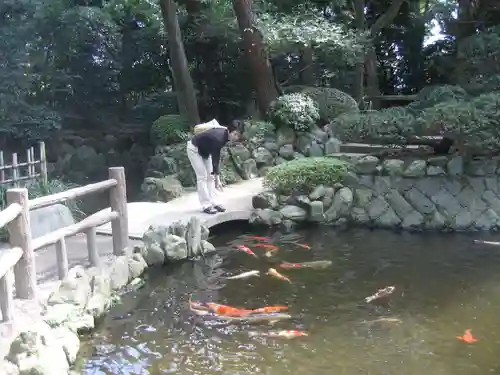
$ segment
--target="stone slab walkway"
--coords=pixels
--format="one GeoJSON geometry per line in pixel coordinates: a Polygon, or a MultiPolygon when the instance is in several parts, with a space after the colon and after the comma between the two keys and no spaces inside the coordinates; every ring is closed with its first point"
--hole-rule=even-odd
{"type": "MultiPolygon", "coordinates": [[[[209,228],[215,225],[229,221],[238,220],[248,220],[252,209],[252,197],[263,190],[262,182],[262,178],[255,178],[257,179],[248,180],[225,187],[223,192],[219,194],[220,203],[226,207],[227,212],[214,215],[205,214],[200,211],[198,198],[196,193],[190,193],[169,202],[134,202],[128,203],[129,231],[129,237],[133,239],[142,239],[144,232],[148,229],[150,225],[168,225],[179,220],[186,222],[193,216],[198,216],[204,225],[209,228]]],[[[111,224],[109,223],[97,228],[97,233],[111,235],[111,224]]]]}

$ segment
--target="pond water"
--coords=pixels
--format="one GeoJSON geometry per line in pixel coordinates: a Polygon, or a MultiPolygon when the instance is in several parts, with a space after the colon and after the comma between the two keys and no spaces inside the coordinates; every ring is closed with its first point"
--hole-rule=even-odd
{"type": "Polygon", "coordinates": [[[264,251],[254,245],[260,242],[238,233],[227,233],[212,240],[221,251],[207,259],[149,272],[146,287],[123,296],[123,303],[114,307],[109,315],[82,345],[79,374],[172,374],[215,375],[263,374],[276,375],[292,374],[381,375],[471,375],[500,374],[500,248],[472,244],[473,236],[459,235],[397,233],[354,229],[343,231],[321,227],[289,235],[274,233],[251,233],[260,236],[269,236],[279,248],[278,258],[289,263],[324,259],[333,261],[332,267],[323,270],[301,269],[289,270],[277,269],[291,279],[291,284],[265,275],[245,280],[223,280],[227,276],[254,269],[267,270],[267,262],[234,250],[234,245],[245,244],[261,256],[264,251]],[[216,325],[205,323],[189,311],[188,299],[192,292],[194,298],[235,306],[253,308],[269,305],[287,305],[292,318],[271,325],[216,325]],[[306,331],[308,336],[289,340],[253,335],[271,330],[292,330],[306,331]],[[386,303],[366,303],[363,299],[389,284],[397,289],[386,303]],[[469,344],[456,338],[469,328],[478,341],[469,344]],[[294,242],[310,245],[310,250],[301,247],[294,242]],[[384,321],[379,318],[395,318],[400,321],[384,321]]]}

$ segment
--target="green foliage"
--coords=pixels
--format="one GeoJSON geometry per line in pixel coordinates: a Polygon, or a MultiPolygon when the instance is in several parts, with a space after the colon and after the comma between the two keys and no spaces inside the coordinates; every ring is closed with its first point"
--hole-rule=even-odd
{"type": "Polygon", "coordinates": [[[403,107],[392,107],[394,108],[385,109],[378,111],[368,111],[360,113],[346,113],[338,117],[328,124],[331,131],[340,139],[346,142],[358,141],[373,142],[378,142],[386,144],[404,144],[406,140],[417,132],[415,125],[415,117],[403,107]]]}
{"type": "Polygon", "coordinates": [[[273,139],[275,135],[275,126],[273,123],[264,121],[249,120],[245,122],[245,126],[244,137],[247,143],[251,148],[255,148],[260,146],[268,139],[273,139]]]}
{"type": "Polygon", "coordinates": [[[356,100],[349,95],[337,89],[328,87],[318,87],[300,86],[292,86],[288,88],[289,92],[299,92],[309,96],[318,104],[320,116],[322,120],[329,121],[344,113],[359,113],[359,108],[356,100]]]}
{"type": "Polygon", "coordinates": [[[166,115],[158,118],[153,124],[151,128],[151,139],[152,143],[158,146],[161,145],[167,145],[180,142],[187,140],[189,128],[189,124],[181,115],[166,115]]]}
{"type": "Polygon", "coordinates": [[[323,157],[311,157],[292,160],[275,166],[269,169],[264,179],[264,186],[277,192],[285,194],[298,193],[308,193],[317,186],[321,184],[331,186],[343,180],[350,170],[350,165],[344,161],[335,158],[323,157]]]}
{"type": "Polygon", "coordinates": [[[442,85],[438,86],[428,86],[421,90],[418,94],[416,100],[407,106],[409,110],[418,112],[422,110],[433,106],[439,103],[453,100],[458,101],[467,99],[469,95],[467,93],[462,87],[453,85],[442,85]]]}
{"type": "Polygon", "coordinates": [[[272,121],[278,126],[287,126],[299,132],[304,132],[309,130],[320,118],[318,105],[309,96],[299,93],[281,95],[274,104],[273,104],[269,114],[272,121]]]}
{"type": "MultiPolygon", "coordinates": [[[[79,186],[78,185],[66,182],[56,179],[51,179],[47,184],[37,181],[38,182],[33,182],[27,185],[29,199],[33,199],[44,196],[59,193],[79,186]]],[[[65,205],[69,208],[75,220],[80,220],[85,217],[85,213],[81,210],[81,201],[77,200],[70,200],[63,203],[65,205]]],[[[7,190],[4,186],[0,185],[0,211],[5,209],[7,207],[7,203],[5,199],[7,190]]],[[[8,236],[6,228],[0,228],[0,240],[4,241],[8,239],[8,236]]]]}
{"type": "Polygon", "coordinates": [[[433,107],[426,109],[419,120],[422,126],[433,131],[437,129],[466,146],[484,151],[496,151],[500,150],[500,92],[495,92],[481,95],[469,101],[449,101],[437,104],[433,107]]]}
{"type": "Polygon", "coordinates": [[[364,35],[356,33],[349,29],[322,16],[320,11],[299,7],[291,14],[279,14],[268,12],[259,14],[257,20],[257,27],[264,37],[265,44],[273,55],[277,54],[291,52],[300,44],[314,47],[329,51],[338,58],[353,64],[359,61],[362,57],[366,40],[364,35]]]}
{"type": "Polygon", "coordinates": [[[0,74],[0,137],[7,136],[32,140],[47,139],[52,131],[60,128],[60,118],[49,106],[39,102],[34,95],[33,83],[37,74],[32,69],[28,44],[32,37],[32,20],[37,9],[37,3],[33,1],[19,1],[7,0],[0,3],[0,49],[1,53],[0,74]]]}
{"type": "Polygon", "coordinates": [[[467,90],[476,95],[487,92],[500,90],[500,25],[498,25],[473,35],[465,39],[462,44],[462,50],[464,71],[460,72],[462,81],[467,82],[467,90]],[[462,77],[468,77],[465,81],[462,77]]]}

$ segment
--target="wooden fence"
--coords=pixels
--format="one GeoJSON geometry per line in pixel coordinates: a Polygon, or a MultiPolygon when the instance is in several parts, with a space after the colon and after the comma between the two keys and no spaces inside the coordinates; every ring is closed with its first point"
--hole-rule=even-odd
{"type": "Polygon", "coordinates": [[[19,162],[19,158],[17,153],[12,153],[10,163],[6,160],[4,152],[0,150],[0,185],[4,185],[18,187],[22,184],[39,179],[45,186],[47,183],[47,167],[45,146],[44,142],[39,142],[38,147],[38,154],[39,159],[37,161],[35,154],[35,147],[31,147],[26,150],[26,162],[19,162]]]}
{"type": "Polygon", "coordinates": [[[76,188],[63,192],[29,200],[27,188],[12,188],[7,191],[7,208],[0,212],[0,228],[7,226],[9,233],[10,248],[0,251],[0,308],[4,322],[12,320],[14,312],[13,307],[14,297],[12,293],[15,279],[16,298],[29,299],[36,298],[37,293],[36,273],[34,251],[50,245],[55,245],[59,279],[64,279],[68,272],[68,260],[65,239],[82,232],[86,234],[88,254],[91,266],[99,266],[99,256],[96,241],[96,227],[112,221],[112,239],[114,255],[123,255],[128,245],[128,222],[125,171],[123,167],[109,168],[109,179],[104,181],[76,188]],[[29,211],[74,199],[92,193],[105,191],[109,189],[110,211],[103,210],[85,218],[81,221],[34,239],[31,234],[29,211]],[[14,275],[14,281],[12,275],[12,270],[14,275]]]}

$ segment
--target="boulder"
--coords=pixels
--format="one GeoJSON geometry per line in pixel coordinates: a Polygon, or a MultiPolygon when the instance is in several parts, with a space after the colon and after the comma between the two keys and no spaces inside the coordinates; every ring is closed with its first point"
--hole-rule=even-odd
{"type": "Polygon", "coordinates": [[[307,218],[307,211],[304,209],[300,207],[292,205],[287,205],[281,209],[280,212],[282,216],[286,219],[287,219],[298,222],[303,221],[307,218]]]}
{"type": "Polygon", "coordinates": [[[253,208],[258,209],[264,209],[266,208],[277,209],[279,205],[278,197],[277,196],[274,192],[268,191],[264,191],[252,197],[252,202],[253,208]]]}
{"type": "Polygon", "coordinates": [[[143,183],[141,186],[141,191],[145,199],[149,201],[156,202],[158,201],[163,202],[167,202],[181,196],[183,193],[183,188],[181,183],[176,177],[172,176],[167,176],[162,178],[157,178],[149,177],[145,178],[143,183]]]}
{"type": "Polygon", "coordinates": [[[273,164],[274,158],[273,154],[268,150],[264,147],[259,147],[254,151],[253,156],[258,167],[259,166],[269,166],[273,164]]]}
{"type": "Polygon", "coordinates": [[[165,257],[169,262],[173,262],[186,259],[189,256],[187,243],[185,239],[175,235],[171,234],[167,234],[164,240],[165,257]]]}

